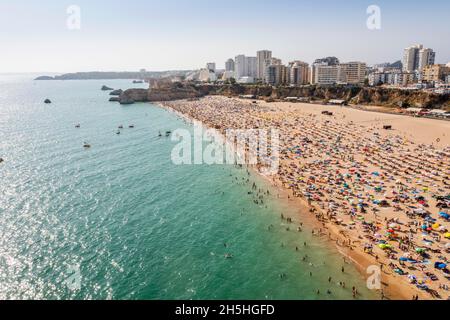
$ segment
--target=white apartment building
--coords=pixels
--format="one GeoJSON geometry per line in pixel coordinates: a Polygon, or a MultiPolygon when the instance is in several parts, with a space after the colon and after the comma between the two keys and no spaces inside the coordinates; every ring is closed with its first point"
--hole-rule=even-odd
{"type": "Polygon", "coordinates": [[[225,71],[235,71],[235,64],[234,60],[230,58],[231,59],[228,59],[225,63],[225,71]]]}
{"type": "Polygon", "coordinates": [[[312,77],[311,82],[314,84],[324,85],[335,84],[339,82],[340,72],[340,67],[337,65],[329,65],[323,62],[319,63],[313,65],[312,70],[312,77]]]}
{"type": "Polygon", "coordinates": [[[350,84],[363,84],[365,80],[367,69],[366,63],[360,62],[350,62],[346,63],[342,63],[339,65],[340,69],[339,68],[340,75],[339,73],[338,81],[350,84]]]}
{"type": "Polygon", "coordinates": [[[423,45],[415,45],[404,49],[403,62],[402,60],[403,66],[403,71],[408,72],[412,72],[419,69],[419,51],[423,49],[423,45]]]}
{"type": "Polygon", "coordinates": [[[377,72],[369,74],[369,85],[374,86],[381,84],[385,84],[404,87],[409,85],[415,82],[415,72],[410,72],[393,71],[389,72],[377,72]]]}
{"type": "Polygon", "coordinates": [[[301,61],[294,61],[289,64],[290,69],[289,82],[290,84],[297,85],[304,85],[308,83],[309,83],[309,64],[301,61]]]}
{"type": "Polygon", "coordinates": [[[244,55],[239,55],[235,57],[235,70],[236,78],[239,79],[243,77],[249,77],[256,78],[256,74],[257,58],[255,57],[247,57],[244,55]]]}
{"type": "Polygon", "coordinates": [[[265,65],[266,60],[268,60],[272,58],[272,52],[268,50],[260,50],[262,51],[257,51],[257,66],[256,75],[258,79],[263,80],[264,80],[266,64],[265,65]]]}
{"type": "Polygon", "coordinates": [[[430,65],[434,65],[435,61],[435,53],[432,49],[428,48],[424,48],[419,51],[418,71],[422,72],[426,66],[430,65]]]}
{"type": "Polygon", "coordinates": [[[245,55],[239,55],[235,57],[235,70],[236,78],[238,79],[242,77],[246,76],[247,72],[246,65],[246,59],[245,55]]]}
{"type": "Polygon", "coordinates": [[[257,78],[257,57],[246,57],[247,71],[247,72],[246,76],[254,78],[254,79],[257,78]]]}

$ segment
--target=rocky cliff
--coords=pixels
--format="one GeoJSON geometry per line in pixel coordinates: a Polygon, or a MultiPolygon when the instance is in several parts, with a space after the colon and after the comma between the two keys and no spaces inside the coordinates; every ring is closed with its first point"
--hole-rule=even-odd
{"type": "Polygon", "coordinates": [[[206,85],[185,84],[177,82],[154,87],[153,89],[130,89],[125,91],[121,94],[119,99],[120,103],[127,104],[135,102],[158,101],[165,101],[181,99],[199,98],[206,95],[217,94],[229,96],[248,95],[253,95],[263,98],[268,98],[276,100],[288,97],[306,97],[312,100],[318,100],[341,99],[353,104],[372,105],[396,107],[414,107],[450,109],[450,94],[440,95],[416,90],[412,91],[408,90],[390,89],[378,87],[334,86],[313,86],[291,87],[282,87],[274,88],[270,86],[260,85],[241,85],[237,84],[229,85],[206,85]]]}
{"type": "Polygon", "coordinates": [[[379,87],[334,86],[314,86],[292,87],[283,87],[273,88],[269,86],[251,86],[230,85],[222,86],[214,91],[217,93],[231,96],[240,95],[252,95],[275,99],[283,99],[287,97],[305,97],[314,100],[318,100],[341,99],[353,104],[370,105],[397,107],[414,107],[450,109],[450,94],[435,94],[423,91],[415,90],[411,90],[391,89],[379,87]]]}
{"type": "MultiPolygon", "coordinates": [[[[127,90],[126,90],[119,96],[118,101],[122,104],[132,104],[136,102],[145,102],[149,101],[149,90],[147,89],[129,89],[127,90]]],[[[109,101],[113,101],[115,100],[111,100],[109,101]]]]}

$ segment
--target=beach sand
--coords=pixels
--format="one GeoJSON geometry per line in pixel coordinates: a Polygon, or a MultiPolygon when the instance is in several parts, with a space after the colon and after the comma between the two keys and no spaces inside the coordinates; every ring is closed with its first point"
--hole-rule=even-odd
{"type": "MultiPolygon", "coordinates": [[[[270,103],[217,96],[209,96],[196,101],[183,100],[160,103],[164,107],[170,108],[193,119],[201,121],[207,126],[216,128],[223,133],[227,129],[278,129],[281,135],[280,166],[277,174],[265,177],[274,185],[279,187],[281,197],[299,208],[299,219],[304,220],[306,216],[314,225],[317,236],[325,237],[366,276],[368,266],[379,266],[381,270],[384,296],[391,299],[410,299],[417,294],[420,299],[446,299],[450,296],[448,271],[435,268],[435,262],[448,264],[450,256],[450,240],[445,238],[450,228],[450,221],[439,214],[448,212],[444,205],[448,205],[450,164],[450,121],[408,117],[399,115],[365,111],[347,107],[281,102],[270,103]],[[384,125],[391,125],[393,130],[383,130],[384,125]],[[324,115],[323,111],[330,111],[333,115],[324,115]]],[[[258,171],[259,166],[253,168],[258,171]]]]}

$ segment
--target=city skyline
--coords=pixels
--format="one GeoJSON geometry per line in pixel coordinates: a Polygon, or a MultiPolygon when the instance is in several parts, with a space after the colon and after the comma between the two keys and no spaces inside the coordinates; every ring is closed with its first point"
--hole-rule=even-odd
{"type": "Polygon", "coordinates": [[[450,32],[446,22],[446,14],[450,9],[448,1],[431,0],[426,8],[416,8],[417,1],[399,1],[392,3],[383,0],[372,3],[368,1],[348,1],[344,4],[327,1],[316,4],[312,1],[269,1],[262,6],[255,0],[240,4],[238,11],[234,0],[226,3],[212,3],[202,0],[191,3],[187,1],[130,1],[125,5],[117,1],[99,1],[94,4],[83,0],[77,2],[80,9],[80,30],[68,30],[67,25],[69,2],[49,0],[36,4],[20,0],[12,4],[0,4],[0,41],[5,44],[0,57],[0,72],[58,72],[97,71],[126,71],[144,68],[151,71],[200,69],[208,61],[216,62],[218,69],[222,69],[226,60],[240,54],[255,56],[257,51],[263,49],[271,50],[276,57],[286,62],[299,59],[311,64],[315,59],[328,56],[336,56],[342,61],[365,61],[368,65],[402,60],[403,49],[418,42],[436,51],[436,63],[447,64],[450,60],[450,43],[441,40],[450,38],[450,32]],[[365,24],[368,18],[367,9],[373,3],[381,8],[381,30],[369,30],[365,24]],[[426,24],[415,22],[425,20],[429,17],[426,24]]]}

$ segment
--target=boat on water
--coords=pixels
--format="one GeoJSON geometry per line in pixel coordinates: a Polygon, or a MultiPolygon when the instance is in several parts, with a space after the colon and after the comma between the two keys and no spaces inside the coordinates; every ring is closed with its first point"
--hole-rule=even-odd
{"type": "Polygon", "coordinates": [[[170,136],[172,132],[170,131],[166,131],[166,137],[169,137],[170,136]]]}
{"type": "Polygon", "coordinates": [[[133,125],[129,125],[129,128],[135,128],[135,126],[133,125]]]}
{"type": "Polygon", "coordinates": [[[75,125],[75,128],[80,128],[81,126],[82,125],[79,124],[75,125]]]}
{"type": "Polygon", "coordinates": [[[118,135],[122,134],[121,133],[119,129],[116,133],[118,135]]]}
{"type": "Polygon", "coordinates": [[[87,148],[91,148],[91,145],[85,142],[83,145],[83,147],[87,149],[87,148]]]}
{"type": "Polygon", "coordinates": [[[162,137],[162,132],[161,134],[160,130],[158,136],[161,137],[162,137]]]}
{"type": "Polygon", "coordinates": [[[123,125],[118,125],[120,126],[117,128],[122,129],[124,128],[123,125]]]}

